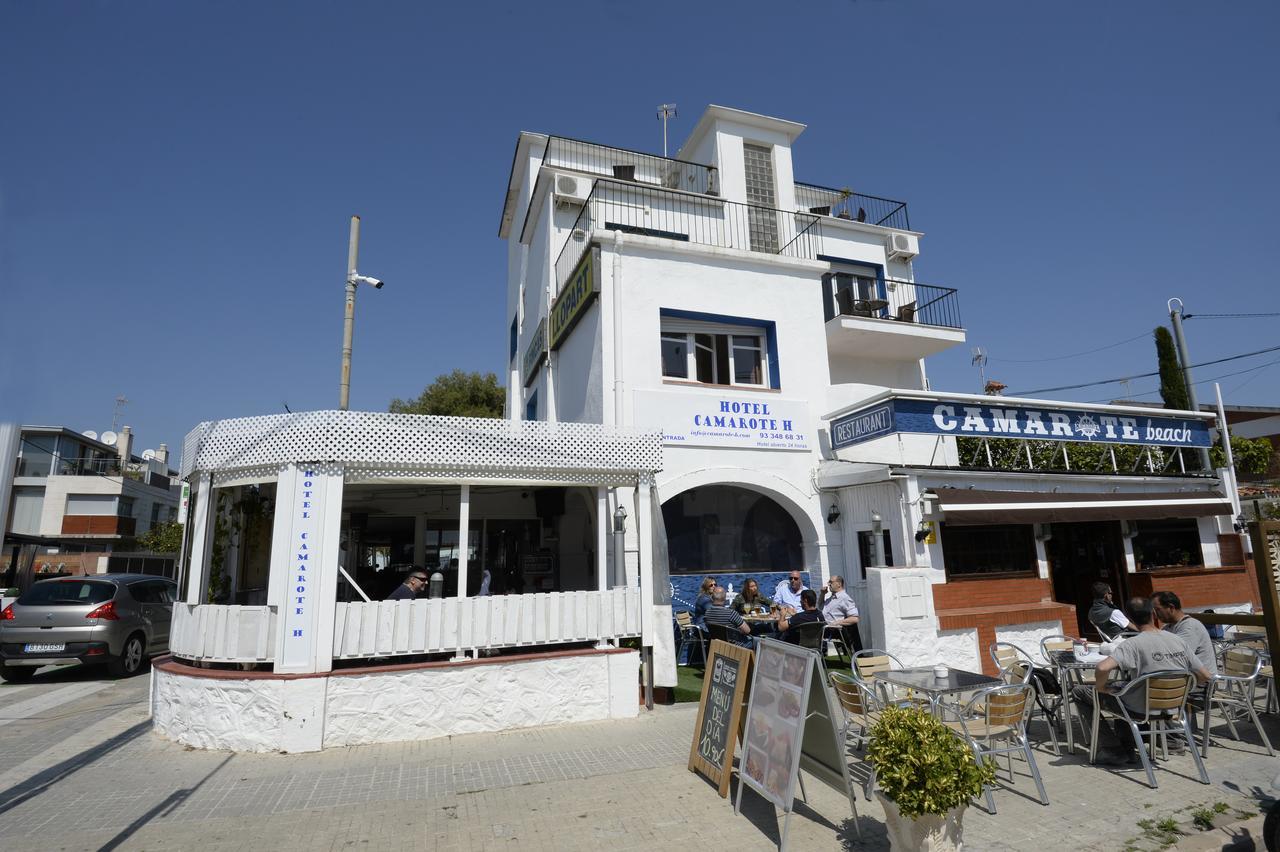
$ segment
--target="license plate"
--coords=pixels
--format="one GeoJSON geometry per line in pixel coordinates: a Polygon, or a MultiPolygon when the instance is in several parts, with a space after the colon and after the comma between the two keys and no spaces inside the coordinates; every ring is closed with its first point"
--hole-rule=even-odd
{"type": "Polygon", "coordinates": [[[24,645],[24,653],[64,652],[66,648],[65,643],[29,643],[24,645]]]}

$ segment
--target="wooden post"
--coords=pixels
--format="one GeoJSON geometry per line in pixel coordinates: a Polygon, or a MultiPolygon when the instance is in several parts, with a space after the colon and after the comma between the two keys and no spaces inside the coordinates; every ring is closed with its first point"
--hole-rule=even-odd
{"type": "Polygon", "coordinates": [[[1257,578],[1263,621],[1270,649],[1280,648],[1280,581],[1280,521],[1256,521],[1249,524],[1250,535],[1252,540],[1254,561],[1257,578]]]}

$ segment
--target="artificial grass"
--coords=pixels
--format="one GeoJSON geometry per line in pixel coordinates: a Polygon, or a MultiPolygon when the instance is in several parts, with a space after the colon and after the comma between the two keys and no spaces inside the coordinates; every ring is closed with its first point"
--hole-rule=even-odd
{"type": "MultiPolygon", "coordinates": [[[[682,665],[677,667],[677,682],[674,699],[676,703],[697,702],[701,699],[704,672],[702,666],[686,666],[682,665]]],[[[827,670],[841,670],[848,671],[850,666],[838,657],[826,657],[825,663],[827,670]]]]}

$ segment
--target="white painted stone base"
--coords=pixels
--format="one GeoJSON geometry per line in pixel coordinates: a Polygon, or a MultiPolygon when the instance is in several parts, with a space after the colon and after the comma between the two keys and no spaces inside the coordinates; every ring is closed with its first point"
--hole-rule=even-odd
{"type": "Polygon", "coordinates": [[[1063,625],[1060,620],[1047,621],[996,627],[996,638],[998,642],[1005,642],[1014,644],[1034,659],[1043,661],[1040,649],[1040,643],[1043,638],[1054,635],[1064,635],[1063,625]]]}
{"type": "Polygon", "coordinates": [[[291,679],[224,679],[153,669],[151,709],[154,729],[163,736],[198,748],[256,752],[298,752],[361,744],[428,739],[466,733],[490,732],[563,723],[637,717],[639,652],[567,656],[398,671],[291,679]]]}

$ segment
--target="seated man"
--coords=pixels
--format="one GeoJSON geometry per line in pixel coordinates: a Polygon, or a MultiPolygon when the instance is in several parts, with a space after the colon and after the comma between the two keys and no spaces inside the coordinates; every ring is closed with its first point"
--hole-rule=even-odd
{"type": "MultiPolygon", "coordinates": [[[[1176,593],[1169,591],[1160,591],[1153,596],[1153,606],[1157,620],[1162,629],[1180,637],[1187,643],[1196,657],[1212,675],[1220,674],[1211,637],[1205,625],[1197,619],[1188,616],[1182,611],[1180,599],[1176,593]]],[[[1200,687],[1193,691],[1189,698],[1189,707],[1202,710],[1204,706],[1206,688],[1200,687]]],[[[1198,731],[1199,715],[1192,711],[1189,715],[1193,733],[1198,731]]],[[[1181,737],[1170,737],[1171,744],[1181,745],[1181,737]]]]}
{"type": "Polygon", "coordinates": [[[799,594],[801,611],[789,616],[779,618],[778,627],[781,641],[799,644],[799,636],[795,628],[805,624],[820,623],[824,622],[823,613],[817,609],[817,594],[811,590],[806,589],[799,594]]]}
{"type": "Polygon", "coordinates": [[[862,649],[859,632],[859,611],[856,604],[846,591],[842,576],[832,576],[823,592],[822,614],[828,625],[840,627],[843,640],[851,655],[862,649]]]}
{"type": "Polygon", "coordinates": [[[428,578],[424,571],[420,568],[415,568],[397,588],[390,593],[386,600],[416,599],[427,586],[428,578]]]}
{"type": "Polygon", "coordinates": [[[721,625],[727,627],[731,643],[754,648],[754,639],[751,635],[751,628],[738,613],[726,605],[727,594],[725,588],[717,585],[712,590],[710,597],[710,604],[707,608],[704,617],[705,622],[708,627],[712,625],[721,625]]]}
{"type": "Polygon", "coordinates": [[[789,607],[794,611],[798,611],[800,607],[800,594],[809,588],[803,584],[803,578],[801,572],[792,570],[787,579],[778,583],[773,600],[781,607],[789,607]]]}
{"type": "MultiPolygon", "coordinates": [[[[1094,687],[1079,684],[1071,693],[1087,726],[1092,718],[1094,700],[1100,701],[1101,708],[1120,713],[1119,688],[1114,689],[1107,683],[1111,672],[1119,668],[1126,679],[1133,679],[1155,671],[1190,672],[1201,685],[1210,679],[1209,672],[1182,638],[1169,632],[1159,630],[1154,619],[1154,607],[1150,599],[1135,596],[1126,605],[1128,620],[1138,626],[1139,634],[1114,647],[1111,656],[1101,661],[1096,668],[1094,687]]],[[[1099,729],[1099,747],[1105,747],[1100,760],[1105,763],[1131,763],[1137,758],[1137,745],[1127,724],[1121,719],[1113,720],[1114,732],[1101,725],[1099,729]]],[[[1143,714],[1145,710],[1145,695],[1133,690],[1123,699],[1131,714],[1143,714]]]]}
{"type": "Polygon", "coordinates": [[[1101,633],[1103,641],[1109,641],[1125,630],[1134,631],[1138,629],[1123,612],[1113,604],[1112,592],[1108,584],[1101,582],[1096,582],[1091,586],[1094,599],[1088,612],[1088,621],[1101,633]]]}

